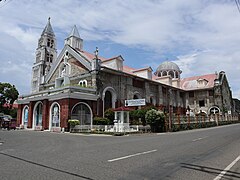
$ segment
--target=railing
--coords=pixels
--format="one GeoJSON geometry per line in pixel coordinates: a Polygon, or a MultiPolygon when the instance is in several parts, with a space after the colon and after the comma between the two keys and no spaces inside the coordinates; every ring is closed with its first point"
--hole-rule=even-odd
{"type": "MultiPolygon", "coordinates": [[[[220,115],[212,116],[187,116],[178,115],[174,116],[171,116],[170,119],[167,115],[165,118],[165,127],[161,130],[164,131],[174,131],[191,129],[209,127],[227,124],[234,123],[240,123],[240,117],[238,116],[224,116],[220,115]]],[[[101,133],[104,132],[115,132],[117,131],[116,126],[110,125],[77,125],[73,128],[71,128],[70,132],[88,132],[86,133],[93,132],[101,133]]],[[[152,128],[148,125],[145,126],[141,125],[130,125],[129,128],[131,132],[150,133],[152,128]]]]}
{"type": "MultiPolygon", "coordinates": [[[[89,125],[77,125],[73,128],[71,128],[70,132],[76,133],[77,132],[100,132],[98,133],[103,132],[115,132],[117,131],[116,127],[113,126],[115,125],[91,125],[93,126],[89,125]]],[[[149,125],[145,126],[141,125],[130,125],[129,128],[132,132],[136,132],[147,133],[151,132],[151,127],[149,125]]]]}
{"type": "Polygon", "coordinates": [[[216,126],[226,124],[235,123],[240,122],[240,116],[222,115],[216,115],[206,116],[202,115],[194,116],[188,116],[176,115],[171,117],[167,116],[165,118],[165,130],[168,131],[174,131],[174,127],[176,131],[176,129],[181,129],[184,125],[186,130],[187,129],[198,128],[205,127],[216,126]]]}

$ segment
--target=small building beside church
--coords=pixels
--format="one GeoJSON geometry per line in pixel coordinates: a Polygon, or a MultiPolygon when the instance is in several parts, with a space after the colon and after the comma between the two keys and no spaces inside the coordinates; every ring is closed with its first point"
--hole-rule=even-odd
{"type": "Polygon", "coordinates": [[[83,40],[80,36],[77,28],[75,25],[66,40],[63,48],[59,54],[57,54],[56,45],[57,41],[49,19],[39,39],[36,51],[36,58],[32,68],[31,94],[25,95],[20,95],[18,101],[18,123],[27,128],[37,130],[59,130],[62,128],[67,128],[69,119],[78,119],[82,125],[92,125],[94,116],[104,116],[104,111],[110,108],[117,108],[125,105],[125,100],[138,99],[145,99],[147,105],[153,105],[167,113],[172,113],[185,115],[189,110],[195,115],[204,112],[207,116],[213,113],[223,114],[227,112],[233,113],[232,104],[232,96],[225,72],[216,73],[181,79],[181,71],[177,64],[168,61],[161,63],[156,69],[155,73],[151,67],[137,69],[124,65],[124,58],[120,55],[110,58],[106,58],[98,56],[98,48],[94,53],[90,53],[84,50],[83,45],[83,40]]]}

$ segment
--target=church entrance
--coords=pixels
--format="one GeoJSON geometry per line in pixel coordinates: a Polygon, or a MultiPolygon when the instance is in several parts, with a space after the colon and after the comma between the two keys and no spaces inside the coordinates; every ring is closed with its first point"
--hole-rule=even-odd
{"type": "Polygon", "coordinates": [[[104,110],[106,110],[110,108],[112,108],[112,100],[113,102],[112,97],[112,93],[110,91],[106,91],[105,93],[104,104],[104,110]]]}
{"type": "Polygon", "coordinates": [[[41,130],[42,128],[42,108],[43,106],[41,102],[39,102],[35,105],[34,109],[33,114],[34,112],[33,117],[33,129],[37,130],[41,130]]]}
{"type": "Polygon", "coordinates": [[[88,104],[84,103],[80,103],[78,104],[73,107],[71,115],[71,119],[76,119],[80,121],[80,125],[92,125],[92,113],[91,109],[88,104]]]}

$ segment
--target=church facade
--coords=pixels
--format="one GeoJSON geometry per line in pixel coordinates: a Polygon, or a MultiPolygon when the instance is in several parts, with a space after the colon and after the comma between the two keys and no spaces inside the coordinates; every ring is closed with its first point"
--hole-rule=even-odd
{"type": "Polygon", "coordinates": [[[214,110],[214,113],[233,113],[232,106],[232,97],[230,88],[225,73],[223,72],[181,79],[181,71],[175,62],[162,62],[154,73],[151,67],[137,69],[124,65],[124,60],[121,55],[110,58],[106,58],[98,56],[98,49],[93,53],[86,52],[83,48],[83,40],[80,36],[76,26],[74,26],[70,34],[65,40],[65,45],[61,51],[57,56],[56,45],[56,38],[49,19],[47,24],[40,37],[36,51],[36,59],[32,69],[31,94],[20,96],[18,100],[18,123],[27,128],[38,130],[45,130],[58,131],[62,128],[67,128],[69,119],[78,119],[82,125],[92,125],[94,116],[104,116],[104,111],[110,108],[117,108],[125,105],[125,100],[138,99],[145,99],[147,105],[153,105],[167,113],[184,114],[191,112],[196,115],[200,113],[205,113],[208,117],[214,110]]]}

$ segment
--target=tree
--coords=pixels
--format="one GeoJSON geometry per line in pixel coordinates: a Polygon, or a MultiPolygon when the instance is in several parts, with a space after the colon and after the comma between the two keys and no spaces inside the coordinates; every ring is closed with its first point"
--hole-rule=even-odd
{"type": "Polygon", "coordinates": [[[12,106],[14,102],[18,97],[19,94],[17,90],[14,85],[12,85],[8,83],[1,83],[0,81],[0,112],[9,112],[10,109],[12,109],[12,106]]]}
{"type": "Polygon", "coordinates": [[[152,109],[148,111],[147,112],[145,116],[146,121],[151,127],[152,131],[156,132],[157,131],[163,131],[164,125],[164,120],[165,116],[163,112],[161,111],[159,111],[155,109],[152,109]]]}
{"type": "Polygon", "coordinates": [[[137,121],[139,121],[140,118],[142,125],[144,125],[145,127],[146,123],[145,116],[148,110],[149,111],[151,109],[156,109],[156,107],[152,106],[148,106],[146,107],[141,108],[143,109],[139,109],[131,111],[130,112],[130,118],[137,122],[139,123],[136,124],[140,123],[137,121]]]}

